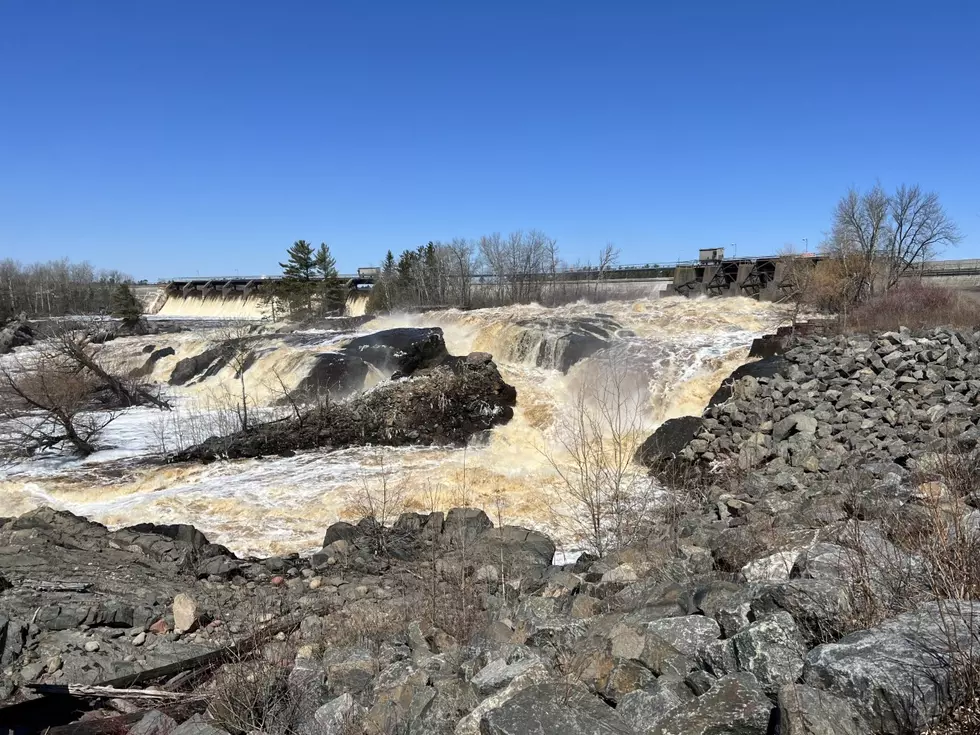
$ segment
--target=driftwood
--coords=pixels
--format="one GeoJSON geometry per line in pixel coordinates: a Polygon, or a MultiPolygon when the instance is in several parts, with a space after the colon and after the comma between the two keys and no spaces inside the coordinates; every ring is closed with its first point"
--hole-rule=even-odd
{"type": "Polygon", "coordinates": [[[160,689],[120,689],[107,686],[72,684],[59,685],[55,684],[26,684],[26,687],[38,693],[43,694],[69,695],[81,697],[109,698],[120,699],[157,699],[170,700],[186,698],[188,694],[160,689]]]}
{"type": "Polygon", "coordinates": [[[91,588],[92,583],[79,583],[55,581],[46,581],[24,580],[18,586],[40,591],[53,592],[84,592],[91,588]]]}

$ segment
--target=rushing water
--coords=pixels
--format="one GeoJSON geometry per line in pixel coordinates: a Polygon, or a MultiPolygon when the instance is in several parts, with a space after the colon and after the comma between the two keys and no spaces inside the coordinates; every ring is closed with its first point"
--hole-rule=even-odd
{"type": "MultiPolygon", "coordinates": [[[[616,374],[624,379],[617,384],[637,411],[631,429],[640,441],[667,418],[700,412],[722,379],[745,360],[751,340],[785,322],[786,312],[778,306],[739,298],[708,300],[666,298],[594,305],[578,304],[551,309],[534,305],[385,317],[366,324],[363,333],[399,326],[440,326],[453,355],[478,350],[492,352],[505,379],[518,389],[515,419],[465,448],[355,448],[333,452],[303,452],[294,457],[217,463],[205,466],[163,466],[140,459],[199,440],[217,428],[230,429],[237,419],[231,407],[240,388],[231,369],[173,392],[177,408],[169,414],[142,407],[128,411],[111,424],[102,442],[109,448],[83,460],[51,456],[0,468],[0,515],[15,515],[42,504],[71,510],[113,526],[143,522],[192,523],[237,552],[269,554],[317,549],[325,526],[336,519],[355,516],[363,489],[385,487],[404,498],[408,508],[421,511],[463,504],[484,507],[494,518],[556,532],[556,511],[563,503],[562,485],[551,463],[561,454],[560,430],[587,387],[616,374]],[[593,317],[598,312],[620,325],[608,347],[575,364],[566,374],[538,363],[547,350],[527,349],[527,334],[516,323],[593,317]]],[[[263,352],[245,374],[247,394],[260,412],[306,375],[317,353],[337,349],[350,335],[309,333],[294,336],[263,352]]],[[[179,358],[197,354],[225,335],[218,333],[187,333],[160,338],[153,346],[172,346],[176,353],[157,362],[151,377],[163,382],[179,358]]],[[[111,342],[111,353],[121,367],[135,367],[143,362],[150,337],[111,342]]],[[[537,339],[546,342],[554,337],[543,327],[537,339]]]]}

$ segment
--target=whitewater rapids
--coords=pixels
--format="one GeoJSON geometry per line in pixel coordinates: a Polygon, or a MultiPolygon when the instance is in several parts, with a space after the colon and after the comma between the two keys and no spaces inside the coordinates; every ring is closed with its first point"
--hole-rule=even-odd
{"type": "MultiPolygon", "coordinates": [[[[623,370],[642,409],[636,430],[641,440],[668,418],[699,413],[722,380],[746,359],[751,340],[789,321],[785,307],[743,298],[701,299],[669,298],[597,304],[580,303],[551,309],[535,305],[382,317],[363,325],[360,334],[401,326],[441,326],[450,353],[491,352],[505,380],[517,388],[518,402],[514,419],[467,448],[355,448],[332,452],[312,451],[289,457],[195,465],[161,466],[141,459],[199,440],[218,420],[234,426],[234,416],[214,397],[233,393],[237,384],[228,368],[203,383],[173,391],[177,409],[169,414],[146,408],[131,409],[110,425],[102,443],[110,447],[84,460],[50,456],[0,468],[0,516],[16,516],[42,504],[69,510],[114,527],[143,522],[192,524],[237,553],[264,555],[317,550],[328,523],[357,516],[358,497],[367,488],[387,487],[405,498],[407,509],[423,512],[464,504],[484,508],[494,521],[529,526],[564,537],[555,524],[556,510],[565,503],[561,482],[548,457],[555,457],[556,432],[581,386],[613,367],[623,370]],[[600,312],[621,326],[607,347],[574,365],[567,374],[534,363],[534,350],[516,349],[518,322],[592,317],[600,312]]],[[[246,373],[248,391],[259,415],[271,415],[277,385],[297,383],[319,353],[334,349],[352,335],[305,333],[264,353],[246,373]]],[[[193,355],[213,343],[214,336],[193,332],[167,336],[176,353],[157,362],[150,377],[161,381],[179,357],[193,355]]],[[[143,350],[152,337],[118,339],[111,344],[120,364],[134,367],[146,358],[143,350]]],[[[368,384],[385,378],[376,374],[368,384]]]]}

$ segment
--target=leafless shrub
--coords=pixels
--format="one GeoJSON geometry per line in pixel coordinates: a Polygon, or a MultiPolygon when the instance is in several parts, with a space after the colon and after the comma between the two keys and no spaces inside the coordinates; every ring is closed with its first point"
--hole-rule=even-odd
{"type": "Polygon", "coordinates": [[[601,556],[616,548],[638,540],[652,516],[657,492],[645,468],[633,463],[636,451],[643,438],[645,390],[632,379],[625,369],[611,359],[598,361],[597,369],[583,378],[582,384],[575,389],[566,410],[556,421],[555,437],[558,446],[541,450],[561,480],[570,508],[555,507],[555,517],[559,523],[572,530],[595,552],[601,556]]]}

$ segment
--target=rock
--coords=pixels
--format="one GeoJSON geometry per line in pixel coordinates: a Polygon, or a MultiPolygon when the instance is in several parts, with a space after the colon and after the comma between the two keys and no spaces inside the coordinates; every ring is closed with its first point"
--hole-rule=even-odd
{"type": "Polygon", "coordinates": [[[873,628],[847,635],[838,642],[819,646],[807,653],[803,676],[807,685],[833,693],[848,701],[874,729],[890,732],[920,731],[933,717],[943,715],[951,705],[948,696],[954,662],[961,665],[980,660],[980,652],[976,645],[980,631],[980,603],[959,601],[921,603],[914,611],[894,617],[873,628]]]}
{"type": "Polygon", "coordinates": [[[614,710],[583,690],[571,684],[557,683],[547,683],[529,687],[519,692],[503,704],[488,711],[482,718],[480,732],[484,735],[526,735],[531,732],[540,735],[634,735],[634,731],[617,717],[614,710]]]}
{"type": "Polygon", "coordinates": [[[702,429],[703,423],[701,417],[686,416],[667,420],[648,438],[642,444],[636,452],[636,462],[652,468],[656,468],[675,458],[702,429]]]}
{"type": "Polygon", "coordinates": [[[780,715],[780,735],[865,735],[873,730],[849,702],[829,692],[798,684],[787,684],[778,689],[778,703],[780,715]]]}
{"type": "Polygon", "coordinates": [[[340,521],[332,524],[326,529],[322,545],[323,549],[329,546],[334,542],[340,540],[353,544],[362,532],[355,526],[349,523],[340,521]]]}
{"type": "Polygon", "coordinates": [[[751,674],[739,673],[723,677],[706,693],[694,700],[681,705],[665,716],[660,723],[647,731],[651,735],[722,735],[729,733],[736,735],[767,735],[773,708],[759,684],[751,674]]]}
{"type": "Polygon", "coordinates": [[[636,570],[632,564],[621,564],[615,568],[603,574],[601,582],[605,583],[621,583],[626,584],[636,582],[639,578],[636,570]]]}
{"type": "Polygon", "coordinates": [[[0,613],[0,665],[5,667],[17,659],[21,654],[27,641],[28,626],[18,621],[13,620],[0,613]]]}
{"type": "Polygon", "coordinates": [[[92,653],[97,652],[101,649],[101,644],[97,641],[93,640],[90,640],[84,643],[84,651],[92,653]]]}
{"type": "Polygon", "coordinates": [[[227,731],[216,727],[210,724],[200,715],[194,715],[172,731],[170,735],[230,735],[227,731]]]}
{"type": "Polygon", "coordinates": [[[741,573],[747,582],[783,581],[790,579],[790,574],[800,555],[799,549],[779,552],[763,558],[754,560],[743,567],[741,573]]]}
{"type": "Polygon", "coordinates": [[[174,621],[174,631],[180,633],[191,632],[197,627],[199,614],[197,604],[193,597],[185,593],[181,593],[175,596],[172,605],[172,610],[174,621]]]}
{"type": "Polygon", "coordinates": [[[721,637],[721,628],[714,619],[699,615],[691,615],[682,617],[667,618],[650,622],[645,625],[646,629],[660,638],[688,657],[694,657],[704,646],[721,637]]]}
{"type": "Polygon", "coordinates": [[[555,553],[555,545],[546,535],[516,526],[503,526],[499,528],[487,528],[477,537],[468,550],[471,559],[487,559],[497,572],[502,564],[505,579],[512,579],[525,576],[535,571],[541,572],[549,567],[553,562],[555,553]]]}
{"type": "Polygon", "coordinates": [[[362,717],[366,711],[354,699],[350,693],[345,693],[335,698],[318,708],[313,715],[313,722],[316,728],[317,735],[346,735],[353,731],[358,719],[362,717]]]}
{"type": "Polygon", "coordinates": [[[457,723],[454,729],[454,735],[481,735],[481,721],[486,713],[501,706],[522,690],[548,681],[552,678],[550,674],[546,674],[537,670],[533,670],[527,674],[517,677],[504,689],[486,698],[475,707],[457,723]]]}
{"type": "Polygon", "coordinates": [[[682,705],[695,700],[695,695],[683,680],[669,675],[665,675],[656,680],[648,689],[634,691],[622,696],[617,705],[616,714],[638,733],[646,732],[660,723],[673,711],[682,705]]]}
{"type": "Polygon", "coordinates": [[[768,690],[774,692],[780,685],[794,682],[801,676],[803,669],[803,657],[806,651],[801,637],[792,616],[785,612],[778,612],[764,617],[752,623],[735,634],[731,639],[739,669],[750,672],[768,690]]]}
{"type": "Polygon", "coordinates": [[[472,508],[453,508],[447,513],[443,526],[442,534],[446,544],[452,547],[458,547],[464,544],[471,544],[486,530],[494,526],[484,511],[472,508]]]}
{"type": "Polygon", "coordinates": [[[369,649],[353,647],[355,648],[337,648],[328,650],[324,657],[324,665],[327,675],[327,683],[329,691],[335,695],[350,693],[356,694],[364,691],[370,687],[374,678],[378,673],[378,662],[369,649]]]}
{"type": "Polygon", "coordinates": [[[531,656],[508,664],[505,659],[495,659],[477,673],[471,681],[478,695],[482,697],[488,696],[504,688],[517,677],[532,673],[540,677],[544,677],[549,673],[547,668],[538,657],[531,656]]]}
{"type": "Polygon", "coordinates": [[[133,726],[128,731],[129,735],[171,735],[177,728],[177,724],[175,720],[158,710],[152,710],[148,712],[133,726]]]}
{"type": "Polygon", "coordinates": [[[132,638],[132,645],[137,646],[141,646],[146,642],[147,633],[142,631],[132,638]]]}

